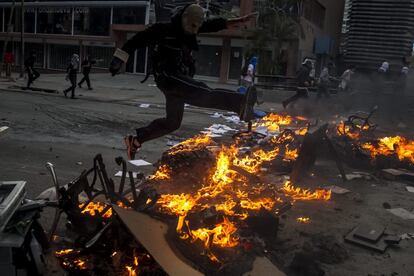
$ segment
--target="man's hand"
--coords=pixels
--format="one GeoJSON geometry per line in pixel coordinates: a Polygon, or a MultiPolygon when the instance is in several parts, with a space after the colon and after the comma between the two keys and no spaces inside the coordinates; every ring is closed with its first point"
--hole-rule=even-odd
{"type": "Polygon", "coordinates": [[[110,64],[109,69],[109,70],[113,77],[114,76],[120,72],[123,62],[122,60],[114,56],[110,64]]]}
{"type": "Polygon", "coordinates": [[[242,27],[246,27],[247,23],[256,18],[258,14],[256,11],[255,13],[251,13],[247,15],[240,17],[229,19],[227,21],[226,26],[227,24],[227,29],[236,29],[242,27]]]}

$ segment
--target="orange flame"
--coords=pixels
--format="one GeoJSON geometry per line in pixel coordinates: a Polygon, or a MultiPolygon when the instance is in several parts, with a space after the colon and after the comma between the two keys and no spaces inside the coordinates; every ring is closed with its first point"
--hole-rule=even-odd
{"type": "Polygon", "coordinates": [[[280,115],[275,113],[271,113],[266,116],[262,118],[260,122],[256,124],[256,127],[263,126],[267,128],[268,130],[273,132],[280,131],[280,126],[283,125],[288,125],[292,123],[293,119],[291,116],[287,115],[280,115]]]}
{"type": "Polygon", "coordinates": [[[372,158],[374,158],[379,155],[389,156],[390,155],[396,154],[400,160],[407,160],[412,163],[414,163],[414,140],[407,140],[406,138],[399,136],[392,137],[386,137],[379,139],[378,144],[374,145],[371,143],[365,143],[361,145],[362,148],[369,151],[372,158]]]}
{"type": "Polygon", "coordinates": [[[74,249],[64,249],[62,250],[56,251],[55,254],[56,257],[61,257],[66,255],[75,253],[79,253],[79,251],[75,251],[74,249]]]}
{"type": "Polygon", "coordinates": [[[278,156],[279,152],[278,148],[274,149],[274,150],[266,152],[264,150],[260,149],[252,153],[252,156],[246,156],[240,159],[236,157],[233,161],[233,165],[237,166],[242,168],[248,172],[253,173],[257,173],[259,170],[262,163],[266,161],[270,161],[274,159],[278,156]]]}
{"type": "Polygon", "coordinates": [[[310,218],[308,217],[300,217],[296,219],[298,223],[309,224],[310,222],[310,218]]]}
{"type": "Polygon", "coordinates": [[[205,146],[211,144],[212,140],[210,136],[206,135],[197,135],[178,144],[170,148],[168,152],[169,155],[174,155],[180,152],[186,152],[195,150],[205,146]]]}
{"type": "Polygon", "coordinates": [[[298,153],[298,149],[290,150],[287,145],[286,147],[285,154],[285,155],[283,160],[286,161],[295,161],[299,155],[298,153]]]}
{"type": "MultiPolygon", "coordinates": [[[[80,212],[83,214],[86,214],[92,216],[94,216],[100,214],[105,209],[109,206],[108,205],[104,203],[100,202],[89,202],[87,206],[84,208],[82,207],[86,204],[84,203],[79,204],[79,208],[84,209],[80,212]]],[[[112,208],[110,208],[101,216],[104,218],[110,218],[112,215],[112,208]]]]}
{"type": "Polygon", "coordinates": [[[259,210],[262,208],[266,209],[267,210],[271,210],[273,207],[275,203],[275,201],[269,198],[264,198],[254,201],[250,199],[246,198],[247,199],[242,199],[240,202],[241,207],[245,209],[254,210],[259,210]]]}
{"type": "Polygon", "coordinates": [[[295,200],[323,200],[328,201],[331,197],[331,191],[326,190],[322,189],[317,189],[313,192],[307,189],[303,189],[299,187],[297,187],[297,188],[292,185],[290,181],[286,181],[282,189],[285,193],[286,194],[290,196],[295,200]]]}
{"type": "Polygon", "coordinates": [[[190,230],[191,236],[193,241],[200,240],[202,241],[205,248],[209,248],[211,243],[220,247],[233,247],[238,245],[238,237],[234,236],[234,235],[237,230],[233,223],[229,221],[225,216],[224,221],[221,223],[216,224],[215,228],[212,229],[202,228],[195,230],[190,230]]]}
{"type": "Polygon", "coordinates": [[[171,168],[167,165],[161,165],[154,174],[149,176],[148,178],[151,180],[167,180],[171,178],[170,173],[171,175],[171,168]]]}

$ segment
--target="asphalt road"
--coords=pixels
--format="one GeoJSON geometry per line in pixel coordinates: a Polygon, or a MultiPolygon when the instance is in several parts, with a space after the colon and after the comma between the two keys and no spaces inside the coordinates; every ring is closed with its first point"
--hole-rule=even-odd
{"type": "MultiPolygon", "coordinates": [[[[77,177],[85,169],[92,167],[92,159],[97,154],[101,152],[110,174],[118,170],[113,158],[119,156],[126,157],[122,137],[128,133],[133,134],[136,127],[142,126],[154,119],[165,115],[162,106],[146,108],[141,108],[131,104],[112,101],[106,102],[87,99],[67,99],[59,95],[53,95],[29,92],[25,93],[1,91],[0,96],[0,126],[9,126],[9,129],[0,134],[0,179],[4,181],[19,180],[27,181],[28,196],[32,198],[51,185],[51,178],[45,167],[46,162],[52,162],[56,168],[59,181],[63,184],[67,183],[77,177]]],[[[150,162],[155,162],[168,147],[166,142],[170,139],[190,137],[198,132],[204,127],[211,125],[215,119],[209,117],[206,110],[188,108],[186,112],[182,127],[171,136],[160,138],[145,144],[137,157],[145,159],[150,162]]]]}

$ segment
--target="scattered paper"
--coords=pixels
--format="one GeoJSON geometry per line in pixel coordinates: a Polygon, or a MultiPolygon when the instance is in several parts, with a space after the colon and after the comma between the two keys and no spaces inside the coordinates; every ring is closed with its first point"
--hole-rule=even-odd
{"type": "Polygon", "coordinates": [[[149,108],[150,106],[150,104],[140,104],[139,107],[144,108],[149,108]]]}
{"type": "Polygon", "coordinates": [[[373,177],[371,174],[363,172],[353,172],[349,174],[346,174],[346,178],[347,180],[360,179],[370,180],[374,178],[373,177]]]}
{"type": "Polygon", "coordinates": [[[414,233],[405,233],[401,235],[400,234],[400,238],[403,240],[410,239],[414,239],[414,233]]]}
{"type": "Polygon", "coordinates": [[[174,146],[180,143],[179,141],[172,140],[168,140],[167,142],[167,146],[174,146]]]}
{"type": "Polygon", "coordinates": [[[268,130],[267,127],[263,126],[260,126],[256,128],[255,131],[257,133],[261,134],[265,136],[268,136],[269,132],[268,134],[268,130]]]}
{"type": "Polygon", "coordinates": [[[8,129],[10,128],[7,126],[3,126],[1,127],[0,128],[0,133],[7,130],[8,129]]]}
{"type": "Polygon", "coordinates": [[[207,128],[205,128],[205,131],[202,131],[200,132],[206,134],[209,133],[221,135],[226,133],[230,131],[236,131],[236,129],[234,129],[226,125],[218,124],[213,124],[213,125],[207,128]]]}
{"type": "Polygon", "coordinates": [[[345,194],[350,192],[350,190],[343,188],[339,186],[331,185],[332,186],[327,186],[323,188],[328,189],[332,191],[332,193],[337,194],[345,194]]]}
{"type": "Polygon", "coordinates": [[[414,193],[414,187],[410,186],[406,186],[407,191],[413,193],[414,193]]]}
{"type": "Polygon", "coordinates": [[[209,137],[213,138],[222,137],[222,135],[210,132],[211,131],[203,131],[199,132],[209,137]]]}
{"type": "MultiPolygon", "coordinates": [[[[118,177],[122,177],[122,171],[119,171],[113,176],[118,177]]],[[[133,173],[133,178],[137,178],[138,172],[133,172],[132,175],[133,173]]],[[[126,177],[128,177],[128,173],[127,171],[126,177]]]]}
{"type": "Polygon", "coordinates": [[[138,160],[129,160],[128,162],[136,166],[147,166],[152,165],[152,164],[146,161],[141,159],[136,159],[138,160]]]}
{"type": "Polygon", "coordinates": [[[148,84],[149,87],[156,87],[158,85],[154,84],[148,84]]]}
{"type": "Polygon", "coordinates": [[[414,220],[414,214],[403,208],[396,208],[392,209],[388,209],[386,210],[397,216],[405,220],[414,220]]]}
{"type": "Polygon", "coordinates": [[[82,165],[82,162],[78,161],[80,162],[76,162],[77,165],[82,165]]]}
{"type": "Polygon", "coordinates": [[[223,118],[227,122],[231,123],[238,124],[240,123],[240,119],[239,116],[235,115],[231,115],[227,116],[221,113],[217,112],[214,113],[209,116],[213,118],[223,118]]]}

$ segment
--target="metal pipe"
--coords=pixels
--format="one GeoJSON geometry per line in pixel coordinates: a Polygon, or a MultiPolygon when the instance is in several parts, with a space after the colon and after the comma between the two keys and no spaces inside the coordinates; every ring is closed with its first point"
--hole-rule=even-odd
{"type": "Polygon", "coordinates": [[[20,67],[21,65],[20,75],[21,79],[24,75],[24,68],[25,50],[24,35],[25,23],[24,19],[25,15],[25,11],[24,4],[25,4],[24,0],[22,0],[21,3],[21,52],[20,67]]]}

